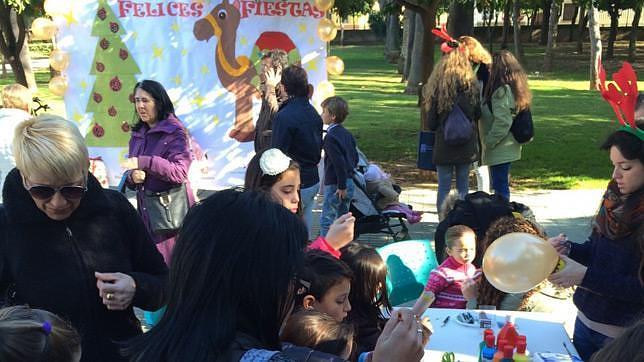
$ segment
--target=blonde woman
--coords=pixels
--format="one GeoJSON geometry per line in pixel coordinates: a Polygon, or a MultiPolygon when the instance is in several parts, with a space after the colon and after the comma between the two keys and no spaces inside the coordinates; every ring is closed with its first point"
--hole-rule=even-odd
{"type": "Polygon", "coordinates": [[[425,101],[424,105],[428,116],[424,128],[436,132],[433,154],[433,162],[437,166],[438,182],[437,209],[440,214],[443,202],[449,193],[453,174],[456,173],[456,186],[461,200],[468,194],[468,175],[471,164],[479,159],[479,149],[476,123],[480,114],[479,89],[477,81],[467,56],[464,45],[460,44],[442,57],[436,65],[428,81],[423,90],[425,101]],[[464,143],[456,146],[447,143],[444,137],[444,129],[450,113],[457,104],[472,123],[473,129],[472,136],[464,143]]]}
{"type": "Polygon", "coordinates": [[[45,115],[24,121],[16,127],[13,143],[16,166],[7,176],[4,186],[4,206],[0,224],[0,294],[9,296],[6,304],[26,304],[33,308],[48,310],[67,320],[79,331],[82,341],[82,361],[121,361],[117,343],[142,333],[139,322],[133,311],[134,306],[148,310],[160,309],[165,300],[165,286],[168,271],[160,253],[156,249],[135,209],[123,195],[113,190],[103,189],[97,180],[88,172],[89,160],[83,137],[73,123],[56,116],[45,115]]]}
{"type": "Polygon", "coordinates": [[[510,200],[509,175],[511,163],[521,158],[521,145],[516,140],[510,131],[514,115],[530,106],[532,95],[529,88],[526,73],[513,55],[509,51],[503,50],[494,54],[490,78],[483,95],[482,117],[479,126],[482,148],[482,164],[490,166],[490,172],[492,187],[496,193],[510,200]]]}

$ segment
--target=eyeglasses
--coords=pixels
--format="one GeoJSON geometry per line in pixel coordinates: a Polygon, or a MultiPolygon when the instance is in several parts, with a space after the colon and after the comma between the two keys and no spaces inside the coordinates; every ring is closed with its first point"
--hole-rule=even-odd
{"type": "Polygon", "coordinates": [[[51,198],[58,192],[66,199],[71,200],[76,200],[82,198],[87,190],[86,186],[70,186],[54,187],[46,185],[36,185],[28,186],[25,179],[23,181],[25,188],[30,194],[33,197],[40,200],[47,200],[51,198]]]}

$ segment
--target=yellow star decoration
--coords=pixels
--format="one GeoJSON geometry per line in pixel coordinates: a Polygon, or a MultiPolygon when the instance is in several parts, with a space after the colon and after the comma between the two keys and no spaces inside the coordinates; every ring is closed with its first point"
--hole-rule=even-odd
{"type": "Polygon", "coordinates": [[[83,119],[83,115],[76,111],[75,111],[72,118],[77,122],[79,122],[83,119]]]}
{"type": "Polygon", "coordinates": [[[180,75],[176,75],[173,79],[174,83],[178,86],[182,83],[182,77],[181,79],[180,75]]]}
{"type": "Polygon", "coordinates": [[[200,70],[200,72],[204,75],[208,74],[210,71],[208,67],[209,66],[203,65],[202,66],[200,70]]]}
{"type": "Polygon", "coordinates": [[[315,61],[311,61],[307,63],[305,67],[308,71],[317,71],[317,62],[315,61]]]}
{"type": "Polygon", "coordinates": [[[163,55],[163,50],[165,50],[161,47],[158,47],[155,43],[153,46],[153,58],[157,58],[161,59],[163,55]]]}
{"type": "Polygon", "coordinates": [[[70,11],[64,14],[63,15],[66,20],[67,24],[68,27],[72,25],[73,24],[78,24],[78,22],[74,17],[73,12],[71,9],[70,11]]]}
{"type": "Polygon", "coordinates": [[[303,33],[306,33],[307,29],[307,28],[306,24],[302,23],[300,23],[299,26],[299,31],[303,33]]]}
{"type": "Polygon", "coordinates": [[[220,120],[218,116],[216,115],[215,115],[212,120],[213,125],[216,126],[220,123],[220,120]]]}
{"type": "Polygon", "coordinates": [[[309,37],[308,42],[308,44],[313,45],[315,41],[314,37],[309,37]]]}
{"type": "Polygon", "coordinates": [[[199,94],[197,94],[197,95],[192,102],[192,104],[196,104],[198,108],[201,108],[204,102],[205,102],[205,98],[199,94]]]}
{"type": "Polygon", "coordinates": [[[245,36],[241,36],[240,41],[240,45],[245,46],[247,45],[248,41],[246,37],[245,36]]]}
{"type": "Polygon", "coordinates": [[[180,29],[179,23],[178,22],[174,22],[171,26],[171,28],[174,32],[178,33],[180,29]]]}
{"type": "Polygon", "coordinates": [[[131,34],[132,37],[135,41],[138,37],[138,32],[134,31],[131,34]]]}
{"type": "Polygon", "coordinates": [[[181,51],[181,55],[184,56],[188,55],[188,49],[184,48],[181,51]]]}
{"type": "Polygon", "coordinates": [[[88,85],[86,81],[84,80],[83,80],[80,82],[80,86],[82,90],[86,90],[86,89],[88,85]]]}

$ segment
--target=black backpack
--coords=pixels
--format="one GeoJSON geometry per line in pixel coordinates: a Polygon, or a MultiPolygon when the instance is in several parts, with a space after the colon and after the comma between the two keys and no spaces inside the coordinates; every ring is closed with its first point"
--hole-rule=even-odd
{"type": "Polygon", "coordinates": [[[443,125],[443,137],[446,144],[450,146],[460,146],[469,142],[472,138],[474,134],[474,128],[473,124],[459,105],[455,101],[453,107],[443,125]]]}
{"type": "MultiPolygon", "coordinates": [[[[525,108],[514,116],[510,131],[518,143],[523,144],[528,143],[532,141],[534,137],[534,126],[531,112],[529,108],[525,108]]],[[[491,103],[487,102],[490,113],[493,113],[491,103]]]]}

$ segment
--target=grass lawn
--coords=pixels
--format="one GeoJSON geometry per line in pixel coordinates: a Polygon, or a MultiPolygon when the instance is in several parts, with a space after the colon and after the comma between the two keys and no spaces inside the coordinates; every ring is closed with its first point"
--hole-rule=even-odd
{"type": "MultiPolygon", "coordinates": [[[[530,75],[530,85],[534,95],[532,110],[535,123],[535,140],[523,148],[522,160],[514,163],[512,167],[512,185],[516,188],[546,189],[603,188],[608,180],[612,169],[606,153],[597,149],[605,137],[615,128],[613,112],[597,91],[589,91],[587,77],[588,54],[575,55],[571,45],[564,44],[559,50],[560,54],[556,66],[557,72],[546,74],[537,73],[543,58],[543,48],[528,46],[526,50],[527,71],[530,75]]],[[[381,164],[404,186],[428,183],[429,177],[415,168],[418,130],[420,125],[417,97],[402,94],[404,87],[394,65],[385,63],[382,46],[348,46],[332,48],[332,54],[341,57],[345,63],[345,73],[340,76],[331,76],[330,81],[335,85],[337,95],[344,97],[349,101],[351,112],[346,125],[356,136],[359,146],[371,160],[381,164]]],[[[619,65],[616,61],[605,64],[609,72],[616,70],[619,65]]],[[[618,57],[623,56],[625,44],[619,44],[618,57]]],[[[644,89],[644,83],[640,83],[640,89],[644,89]]]]}

